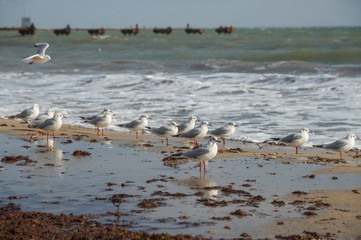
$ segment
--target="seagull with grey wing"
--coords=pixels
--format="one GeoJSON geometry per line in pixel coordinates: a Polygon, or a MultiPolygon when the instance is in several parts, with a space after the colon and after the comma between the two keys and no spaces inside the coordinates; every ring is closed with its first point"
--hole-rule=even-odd
{"type": "Polygon", "coordinates": [[[158,128],[145,127],[150,130],[149,131],[158,136],[162,138],[166,138],[167,146],[169,145],[168,141],[168,137],[169,138],[177,134],[178,130],[178,124],[175,122],[171,122],[170,124],[166,126],[162,126],[158,128]]]}
{"type": "Polygon", "coordinates": [[[55,113],[57,113],[53,110],[55,109],[50,109],[52,108],[48,109],[47,110],[44,114],[38,115],[38,117],[34,119],[34,120],[30,122],[29,126],[31,127],[35,127],[35,126],[39,125],[48,119],[49,119],[53,118],[55,113]]]}
{"type": "Polygon", "coordinates": [[[142,114],[139,119],[131,121],[131,122],[126,123],[122,124],[118,124],[117,126],[126,128],[132,131],[136,131],[136,139],[138,139],[138,132],[146,128],[148,124],[148,119],[150,119],[152,118],[145,114],[142,114]]]}
{"type": "Polygon", "coordinates": [[[214,137],[211,137],[207,144],[201,146],[192,150],[182,154],[181,156],[185,157],[191,160],[192,161],[201,163],[200,164],[200,173],[202,170],[202,161],[204,165],[204,172],[206,171],[206,167],[205,162],[206,162],[212,159],[217,155],[218,151],[217,141],[218,142],[220,142],[217,137],[212,136],[214,137]]]}
{"type": "Polygon", "coordinates": [[[36,52],[36,54],[26,58],[21,61],[25,62],[29,64],[38,63],[44,63],[48,61],[51,61],[52,63],[52,60],[50,56],[45,54],[46,49],[50,46],[49,45],[48,43],[35,43],[34,46],[39,48],[38,49],[36,52]]]}
{"type": "MultiPolygon", "coordinates": [[[[187,121],[186,121],[182,123],[178,126],[178,134],[181,134],[187,132],[191,130],[195,127],[195,122],[200,120],[198,118],[194,116],[190,116],[187,121]]],[[[182,140],[183,142],[183,137],[182,140]]]]}
{"type": "Polygon", "coordinates": [[[97,135],[99,136],[100,128],[102,128],[102,136],[104,136],[104,128],[110,125],[112,121],[112,116],[114,116],[116,115],[111,112],[105,112],[103,115],[103,116],[95,118],[95,119],[83,121],[90,124],[91,124],[96,127],[97,131],[97,135]]]}
{"type": "Polygon", "coordinates": [[[178,130],[178,134],[181,134],[189,131],[195,127],[195,122],[200,120],[198,118],[194,116],[190,116],[187,121],[184,122],[179,125],[178,130]]]}
{"type": "Polygon", "coordinates": [[[355,141],[355,139],[359,139],[357,136],[351,133],[344,138],[323,146],[324,148],[332,150],[340,153],[341,161],[342,159],[342,152],[346,152],[350,150],[354,147],[355,141]]]}
{"type": "Polygon", "coordinates": [[[222,139],[223,141],[224,146],[225,144],[225,138],[228,137],[229,137],[234,134],[235,130],[235,127],[239,127],[238,126],[237,124],[233,122],[229,122],[229,123],[222,127],[216,129],[209,132],[210,135],[218,137],[222,139]]]}
{"type": "Polygon", "coordinates": [[[61,128],[62,124],[62,118],[67,118],[60,113],[56,113],[53,118],[47,120],[35,127],[38,129],[44,130],[47,134],[47,141],[48,143],[49,132],[52,132],[53,134],[53,138],[55,141],[55,131],[59,130],[61,128]]]}
{"type": "Polygon", "coordinates": [[[287,144],[285,145],[296,147],[296,154],[298,154],[298,147],[308,141],[309,136],[308,134],[313,132],[310,131],[306,128],[302,128],[300,131],[289,135],[281,139],[280,138],[280,142],[287,144]]]}
{"type": "Polygon", "coordinates": [[[33,106],[24,110],[20,113],[15,115],[9,116],[10,120],[12,118],[21,119],[25,122],[31,121],[38,117],[39,113],[39,109],[41,108],[38,104],[34,104],[33,106]]]}
{"type": "Polygon", "coordinates": [[[211,124],[206,121],[202,121],[200,125],[197,127],[189,131],[179,135],[176,136],[178,137],[185,138],[194,140],[194,145],[197,146],[198,146],[198,140],[199,140],[205,137],[208,131],[208,126],[211,126],[211,124]]]}
{"type": "MultiPolygon", "coordinates": [[[[107,112],[114,113],[109,109],[104,109],[102,113],[100,114],[86,117],[84,116],[80,116],[81,119],[88,121],[93,121],[104,116],[106,112],[107,114],[107,112]]],[[[95,126],[95,132],[99,131],[98,130],[97,126],[96,128],[95,126]]]]}

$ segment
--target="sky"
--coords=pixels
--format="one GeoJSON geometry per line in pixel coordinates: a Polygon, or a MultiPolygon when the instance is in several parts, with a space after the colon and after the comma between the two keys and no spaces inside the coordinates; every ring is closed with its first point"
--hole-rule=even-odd
{"type": "Polygon", "coordinates": [[[20,27],[21,19],[24,15],[31,18],[37,28],[64,28],[68,23],[73,28],[119,28],[134,27],[136,23],[141,27],[151,28],[156,27],[185,27],[188,22],[191,27],[214,28],[221,26],[233,26],[241,28],[268,27],[290,27],[349,26],[361,26],[361,0],[177,0],[56,0],[0,0],[0,27],[20,27]]]}

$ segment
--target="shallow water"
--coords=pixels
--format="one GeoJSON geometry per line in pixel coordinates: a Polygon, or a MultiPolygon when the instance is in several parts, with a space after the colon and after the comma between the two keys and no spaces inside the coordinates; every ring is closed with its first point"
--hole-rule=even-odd
{"type": "Polygon", "coordinates": [[[36,162],[27,166],[19,166],[1,163],[5,170],[0,171],[0,199],[2,206],[10,202],[9,196],[18,196],[22,199],[12,199],[15,203],[20,204],[23,211],[42,211],[54,213],[95,214],[98,221],[126,226],[133,230],[142,230],[152,232],[184,233],[196,235],[210,236],[214,238],[239,237],[241,233],[246,232],[254,237],[272,237],[276,234],[263,232],[262,224],[275,223],[283,218],[294,217],[301,217],[302,213],[286,202],[286,206],[276,207],[270,203],[274,200],[281,200],[286,195],[298,190],[307,192],[318,189],[352,189],[359,188],[361,175],[317,175],[315,179],[301,178],[315,170],[326,167],[314,164],[284,164],[263,159],[249,158],[213,159],[207,166],[207,171],[204,176],[199,174],[199,164],[192,162],[182,164],[175,168],[165,166],[162,161],[165,154],[150,152],[140,145],[124,145],[121,141],[92,143],[72,139],[73,143],[65,144],[66,139],[57,139],[55,148],[47,148],[44,140],[32,143],[2,134],[0,138],[1,152],[0,157],[15,155],[27,155],[36,162]],[[221,186],[225,187],[230,185],[236,190],[244,190],[254,196],[260,195],[266,199],[255,206],[250,206],[240,203],[229,204],[225,206],[211,207],[204,205],[198,201],[206,198],[216,201],[247,200],[246,196],[238,194],[228,194],[216,189],[208,190],[203,187],[221,186]],[[137,205],[145,199],[155,199],[162,198],[163,205],[153,209],[143,209],[137,205]],[[241,209],[251,216],[240,218],[233,216],[231,221],[222,221],[211,219],[213,217],[225,217],[237,209],[241,209]],[[118,209],[109,199],[115,194],[126,194],[135,196],[124,198],[118,209]],[[76,150],[83,150],[93,154],[86,157],[75,157],[71,154],[76,150]],[[118,217],[106,213],[119,211],[128,215],[118,217]],[[176,197],[165,194],[184,193],[186,197],[176,197]],[[198,192],[203,192],[204,196],[194,195],[198,192]],[[334,176],[338,176],[338,181],[330,179],[334,176]],[[224,226],[231,226],[232,230],[226,230],[224,226]]]}

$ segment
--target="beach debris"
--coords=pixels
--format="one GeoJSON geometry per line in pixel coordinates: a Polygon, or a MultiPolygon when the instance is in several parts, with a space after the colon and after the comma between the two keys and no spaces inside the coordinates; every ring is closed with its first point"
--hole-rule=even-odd
{"type": "Polygon", "coordinates": [[[165,203],[161,202],[165,199],[161,198],[157,198],[153,199],[145,199],[139,203],[138,202],[138,207],[146,209],[158,208],[157,207],[165,205],[165,203]]]}
{"type": "Polygon", "coordinates": [[[239,209],[235,210],[236,211],[229,213],[232,215],[239,217],[239,218],[243,217],[248,216],[248,214],[240,209],[239,209]]]}
{"type": "Polygon", "coordinates": [[[85,151],[79,150],[75,150],[72,155],[75,156],[79,157],[84,156],[89,156],[92,154],[90,153],[85,151]]]}
{"type": "Polygon", "coordinates": [[[25,161],[22,163],[17,165],[26,165],[33,162],[33,160],[32,160],[27,156],[20,155],[18,156],[6,156],[1,159],[1,162],[9,164],[18,162],[21,161],[25,161]]]}

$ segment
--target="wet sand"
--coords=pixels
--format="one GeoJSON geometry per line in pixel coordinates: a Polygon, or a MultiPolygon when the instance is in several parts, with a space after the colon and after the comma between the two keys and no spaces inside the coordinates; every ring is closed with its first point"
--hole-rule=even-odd
{"type": "MultiPolygon", "coordinates": [[[[247,232],[236,233],[238,217],[224,216],[223,220],[217,216],[213,221],[225,221],[223,229],[209,230],[206,237],[221,238],[239,237],[243,238],[280,237],[289,237],[295,234],[299,236],[306,235],[328,239],[354,239],[361,236],[361,232],[358,226],[361,222],[361,183],[355,183],[350,190],[347,180],[343,179],[355,175],[361,175],[361,158],[356,150],[346,154],[343,161],[338,160],[339,155],[319,148],[300,148],[300,154],[294,154],[294,148],[276,145],[270,142],[254,143],[227,140],[226,146],[220,145],[219,154],[208,165],[210,170],[206,174],[218,180],[220,183],[210,185],[208,190],[218,190],[223,194],[218,201],[211,198],[201,198],[209,200],[201,202],[202,206],[217,205],[216,208],[222,208],[221,204],[227,204],[229,209],[237,210],[240,206],[250,206],[256,197],[261,195],[251,194],[247,197],[247,204],[237,205],[227,198],[227,185],[238,177],[225,167],[234,161],[243,168],[241,172],[244,176],[247,169],[257,168],[260,173],[257,177],[245,179],[242,185],[243,189],[248,191],[253,187],[257,193],[256,186],[262,182],[262,175],[278,176],[283,174],[281,170],[272,167],[303,166],[315,165],[320,167],[312,171],[306,170],[304,175],[291,181],[299,181],[300,185],[291,190],[281,191],[263,195],[265,204],[248,210],[248,216],[260,214],[262,209],[262,214],[272,216],[276,212],[278,216],[268,222],[260,222],[258,227],[254,227],[247,232]],[[342,182],[345,181],[345,189],[316,189],[309,191],[302,188],[303,182],[310,184],[320,181],[334,182],[342,187],[342,182]],[[226,169],[224,173],[229,174],[225,178],[217,176],[216,167],[220,170],[226,169]],[[283,219],[283,211],[294,212],[283,219]],[[226,233],[232,231],[232,236],[226,233]],[[273,206],[270,210],[268,205],[273,206]]],[[[161,154],[164,158],[164,165],[174,167],[180,166],[171,155],[190,149],[193,145],[174,138],[170,140],[171,145],[166,147],[164,141],[150,134],[141,134],[139,140],[135,140],[135,134],[124,131],[120,132],[105,130],[106,137],[97,136],[94,129],[68,125],[64,125],[56,134],[56,147],[71,139],[81,143],[94,142],[103,143],[110,142],[115,143],[119,147],[133,148],[137,151],[161,154]],[[170,165],[166,165],[167,158],[170,165]]],[[[44,139],[44,135],[39,135],[37,130],[30,128],[16,120],[0,119],[0,132],[4,136],[12,135],[29,142],[44,139]]],[[[190,179],[178,180],[182,174],[188,174],[189,170],[175,168],[177,181],[183,186],[187,185],[190,179]]],[[[26,214],[18,211],[14,217],[3,221],[9,222],[22,219],[21,214],[26,214]]],[[[168,180],[173,178],[148,178],[149,183],[168,180]]],[[[168,197],[167,201],[177,197],[158,192],[159,196],[168,197]]],[[[9,204],[5,200],[8,196],[2,196],[0,205],[9,204]]],[[[106,156],[107,154],[93,150],[93,155],[106,156]]],[[[188,221],[186,225],[196,228],[197,224],[188,221]]],[[[191,170],[193,174],[200,169],[195,165],[191,170]]],[[[267,181],[261,184],[267,189],[267,181]]],[[[135,230],[149,230],[139,227],[135,230]]],[[[164,189],[158,184],[155,188],[164,189]]],[[[195,183],[191,182],[193,189],[195,183]]],[[[203,190],[201,186],[197,190],[203,190]]],[[[168,232],[167,228],[162,232],[168,232]]],[[[194,201],[191,196],[190,202],[194,201]]],[[[5,153],[1,152],[3,158],[5,153]]],[[[95,214],[91,212],[87,214],[95,214]]]]}

